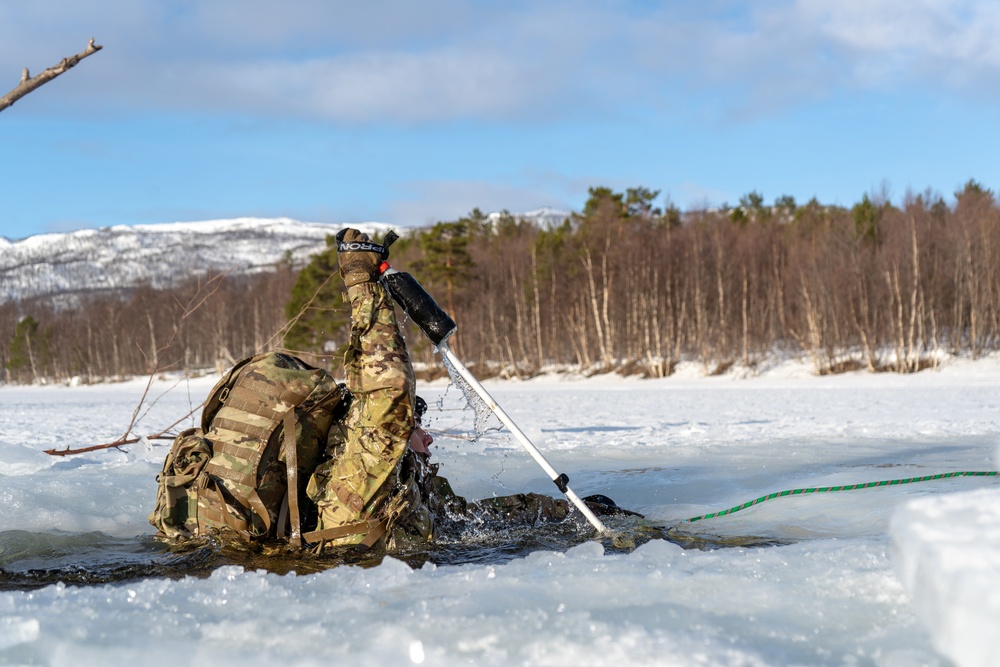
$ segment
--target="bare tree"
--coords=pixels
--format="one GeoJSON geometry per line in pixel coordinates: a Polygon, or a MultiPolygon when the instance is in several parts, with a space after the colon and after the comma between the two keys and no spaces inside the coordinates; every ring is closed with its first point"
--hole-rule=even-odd
{"type": "MultiPolygon", "coordinates": [[[[481,374],[531,375],[546,366],[576,365],[582,372],[614,371],[664,377],[682,360],[700,361],[706,372],[720,372],[736,361],[751,369],[771,354],[800,348],[822,374],[856,370],[912,372],[933,364],[939,349],[977,356],[1000,348],[1000,204],[991,193],[974,184],[959,194],[954,210],[930,199],[913,199],[902,209],[887,206],[879,212],[877,238],[859,232],[853,210],[810,203],[792,218],[734,224],[727,212],[695,211],[680,225],[620,215],[616,207],[594,207],[557,228],[541,228],[529,222],[477,227],[464,240],[468,258],[477,269],[455,279],[451,296],[469,359],[481,374]]],[[[290,327],[284,306],[296,277],[291,265],[281,265],[279,273],[230,278],[189,318],[184,308],[204,286],[196,280],[167,290],[135,288],[127,292],[88,297],[73,311],[37,299],[0,304],[0,372],[8,382],[31,381],[28,352],[15,368],[9,368],[18,321],[30,314],[53,339],[18,340],[18,347],[30,345],[39,379],[58,381],[78,376],[94,381],[148,373],[150,368],[211,368],[222,349],[235,358],[274,347],[283,335],[267,340],[267,331],[290,327]],[[169,346],[163,345],[180,319],[187,321],[169,346]]],[[[411,355],[427,378],[441,377],[433,347],[411,322],[406,324],[411,355]]],[[[428,263],[428,249],[418,242],[397,246],[400,266],[418,266],[417,278],[438,295],[447,289],[418,271],[428,263]]],[[[288,350],[329,364],[330,349],[288,350]]],[[[319,295],[324,281],[302,307],[314,310],[331,306],[319,295]]],[[[334,266],[325,280],[338,276],[334,266]]]]}
{"type": "Polygon", "coordinates": [[[78,54],[64,59],[56,65],[45,70],[34,77],[30,76],[28,68],[24,68],[20,83],[14,88],[0,98],[0,112],[9,107],[22,97],[33,91],[76,65],[83,59],[102,49],[102,45],[96,45],[94,38],[91,38],[86,49],[78,54]]]}

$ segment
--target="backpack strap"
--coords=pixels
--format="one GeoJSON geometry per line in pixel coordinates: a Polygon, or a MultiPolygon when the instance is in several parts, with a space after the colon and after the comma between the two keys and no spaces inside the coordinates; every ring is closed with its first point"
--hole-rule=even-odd
{"type": "Polygon", "coordinates": [[[295,408],[293,407],[286,412],[283,418],[283,444],[286,468],[287,496],[287,503],[291,524],[291,531],[288,542],[295,548],[301,547],[302,542],[298,496],[298,469],[295,415],[295,408]]]}
{"type": "Polygon", "coordinates": [[[285,425],[283,443],[288,458],[289,443],[295,465],[288,467],[289,487],[294,484],[295,494],[289,493],[289,508],[293,523],[293,544],[296,539],[301,541],[299,524],[301,520],[298,510],[297,458],[295,424],[295,406],[281,412],[263,407],[270,403],[298,405],[309,397],[286,386],[280,386],[250,378],[241,378],[239,384],[226,393],[223,403],[237,415],[241,413],[263,418],[263,423],[254,424],[245,419],[214,416],[212,427],[246,435],[257,444],[247,446],[224,440],[216,442],[214,451],[247,463],[247,467],[238,473],[214,459],[207,464],[206,471],[214,476],[242,486],[247,491],[229,493],[237,504],[253,512],[263,525],[263,534],[269,533],[272,525],[271,516],[256,487],[259,467],[268,442],[279,426],[285,425]]]}
{"type": "Polygon", "coordinates": [[[370,519],[363,521],[306,533],[301,537],[309,543],[326,541],[357,534],[366,534],[365,539],[356,546],[366,549],[370,547],[387,532],[388,519],[370,519]]]}
{"type": "MultiPolygon", "coordinates": [[[[244,499],[230,493],[234,503],[251,510],[259,517],[265,528],[265,532],[269,530],[271,526],[270,514],[260,497],[258,491],[252,487],[244,499]]],[[[226,479],[240,484],[249,485],[253,483],[253,477],[245,473],[238,473],[222,466],[213,465],[211,462],[205,467],[213,484],[218,479],[226,479]]]]}
{"type": "Polygon", "coordinates": [[[198,491],[204,494],[205,503],[199,502],[198,514],[199,532],[207,534],[207,525],[203,522],[207,519],[218,524],[223,524],[234,530],[245,540],[249,540],[249,525],[247,521],[234,515],[229,509],[225,500],[223,492],[217,480],[206,474],[204,486],[198,491]]]}
{"type": "Polygon", "coordinates": [[[286,492],[286,494],[282,501],[278,514],[278,518],[276,526],[276,532],[275,536],[279,539],[286,539],[286,523],[288,523],[288,497],[286,492]]]}

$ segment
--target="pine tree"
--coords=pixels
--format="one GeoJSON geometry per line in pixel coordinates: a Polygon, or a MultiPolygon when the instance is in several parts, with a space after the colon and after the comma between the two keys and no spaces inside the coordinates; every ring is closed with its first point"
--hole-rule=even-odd
{"type": "Polygon", "coordinates": [[[627,209],[623,194],[614,192],[611,188],[604,186],[588,187],[589,197],[580,216],[585,222],[600,216],[621,218],[627,216],[627,209]]]}
{"type": "Polygon", "coordinates": [[[643,219],[651,219],[660,217],[662,214],[662,210],[654,205],[654,201],[661,194],[659,190],[652,190],[642,186],[632,188],[627,188],[624,202],[629,217],[639,217],[643,219]]]}
{"type": "Polygon", "coordinates": [[[475,209],[470,217],[451,222],[438,222],[429,230],[420,233],[419,240],[424,256],[414,267],[430,287],[441,286],[445,289],[446,307],[451,317],[455,318],[455,293],[471,276],[474,264],[469,253],[468,247],[476,226],[483,223],[476,214],[479,209],[475,209]]]}
{"type": "Polygon", "coordinates": [[[7,369],[16,374],[22,374],[26,371],[30,376],[30,380],[37,380],[40,374],[44,374],[51,362],[51,331],[47,330],[42,331],[39,322],[29,315],[24,317],[17,323],[10,346],[9,359],[7,363],[7,369]]]}
{"type": "Polygon", "coordinates": [[[764,221],[770,218],[771,214],[771,208],[764,205],[764,196],[759,192],[754,190],[741,197],[739,202],[739,206],[731,210],[730,215],[730,219],[739,224],[744,224],[751,221],[758,222],[764,221]]]}
{"type": "Polygon", "coordinates": [[[882,213],[881,207],[877,206],[866,193],[862,200],[852,208],[852,216],[856,233],[859,238],[872,242],[877,242],[879,238],[879,224],[882,213]]]}
{"type": "Polygon", "coordinates": [[[289,351],[302,356],[311,356],[320,363],[333,356],[342,354],[349,340],[350,330],[350,309],[339,273],[336,239],[327,236],[327,248],[313,256],[310,262],[300,273],[292,290],[290,300],[286,307],[286,315],[292,323],[284,338],[284,345],[289,351]]]}

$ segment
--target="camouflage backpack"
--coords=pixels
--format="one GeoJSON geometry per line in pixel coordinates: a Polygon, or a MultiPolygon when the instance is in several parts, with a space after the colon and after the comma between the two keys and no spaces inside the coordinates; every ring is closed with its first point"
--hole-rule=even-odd
{"type": "Polygon", "coordinates": [[[149,521],[165,536],[172,539],[189,538],[198,534],[197,509],[197,483],[206,463],[212,458],[211,444],[202,436],[202,428],[193,428],[184,431],[176,437],[163,465],[162,472],[157,476],[158,490],[156,507],[149,517],[149,521]]]}
{"type": "Polygon", "coordinates": [[[245,539],[257,537],[287,537],[294,546],[301,545],[304,480],[308,479],[320,460],[331,424],[342,416],[347,406],[346,391],[326,372],[284,353],[272,352],[248,358],[235,365],[214,387],[203,411],[202,428],[185,431],[175,441],[160,476],[157,507],[149,521],[170,538],[230,529],[245,539]]]}

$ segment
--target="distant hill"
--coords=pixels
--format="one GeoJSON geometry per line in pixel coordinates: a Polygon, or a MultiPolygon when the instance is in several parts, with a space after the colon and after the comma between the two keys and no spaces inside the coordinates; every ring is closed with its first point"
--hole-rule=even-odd
{"type": "MultiPolygon", "coordinates": [[[[514,218],[530,220],[541,228],[546,228],[555,227],[562,224],[565,219],[571,215],[569,212],[547,207],[543,207],[538,209],[522,213],[516,213],[512,214],[514,218]]],[[[501,212],[488,213],[487,218],[490,222],[495,223],[501,218],[502,214],[501,212]]]]}
{"type": "MultiPolygon", "coordinates": [[[[43,296],[53,297],[126,288],[142,283],[166,288],[186,278],[212,272],[232,271],[247,274],[271,269],[289,253],[295,263],[304,263],[310,255],[325,247],[325,237],[336,233],[343,226],[302,222],[284,218],[273,219],[242,218],[230,220],[109,227],[56,234],[42,234],[13,242],[0,238],[0,302],[43,296]]],[[[389,230],[392,226],[378,223],[353,225],[368,232],[389,230]]]]}
{"type": "MultiPolygon", "coordinates": [[[[146,283],[157,288],[168,287],[193,276],[230,271],[236,274],[249,274],[271,270],[288,255],[297,267],[307,262],[309,257],[325,247],[325,239],[347,225],[302,222],[286,218],[237,218],[239,219],[111,227],[38,235],[14,242],[0,236],[0,303],[39,297],[71,300],[74,295],[123,289],[146,283]]],[[[568,213],[546,208],[514,216],[529,219],[542,226],[561,223],[568,213]]],[[[382,234],[391,229],[403,234],[405,229],[384,223],[367,222],[349,224],[368,233],[382,234]]]]}

